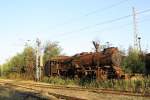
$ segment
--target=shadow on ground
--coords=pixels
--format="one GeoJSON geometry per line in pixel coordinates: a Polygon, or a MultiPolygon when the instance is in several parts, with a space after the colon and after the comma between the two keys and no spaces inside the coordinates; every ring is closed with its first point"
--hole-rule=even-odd
{"type": "Polygon", "coordinates": [[[0,86],[0,100],[50,100],[48,98],[44,97],[37,93],[29,92],[25,92],[12,89],[14,88],[0,86]]]}

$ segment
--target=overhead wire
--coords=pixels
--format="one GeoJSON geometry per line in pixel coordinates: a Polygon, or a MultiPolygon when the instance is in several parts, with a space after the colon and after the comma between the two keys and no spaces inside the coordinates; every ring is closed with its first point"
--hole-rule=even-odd
{"type": "MultiPolygon", "coordinates": [[[[114,27],[104,28],[100,30],[94,31],[91,32],[94,33],[96,34],[105,32],[106,30],[110,30],[108,31],[113,30],[117,30],[115,29],[120,30],[122,30],[124,27],[132,25],[132,23],[125,23],[127,24],[123,24],[119,25],[119,29],[118,26],[114,27]]],[[[148,19],[146,19],[139,21],[141,23],[150,22],[146,20],[148,19]]],[[[62,39],[67,39],[65,37],[62,39]]],[[[74,35],[73,37],[75,37],[74,35]]]]}
{"type": "Polygon", "coordinates": [[[127,0],[122,0],[114,4],[110,5],[107,7],[101,8],[103,9],[98,9],[94,11],[88,13],[83,16],[88,16],[96,13],[101,11],[102,12],[106,10],[110,9],[119,5],[123,3],[129,1],[127,0]]]}
{"type": "Polygon", "coordinates": [[[83,17],[86,17],[92,15],[96,13],[105,11],[117,6],[128,1],[129,0],[122,0],[118,2],[110,5],[101,9],[98,9],[87,13],[82,15],[79,17],[73,18],[61,24],[56,26],[56,28],[59,26],[64,26],[64,25],[73,23],[73,22],[78,20],[83,17]]]}
{"type": "MultiPolygon", "coordinates": [[[[98,33],[106,30],[106,29],[110,31],[111,30],[115,29],[119,30],[124,27],[127,26],[134,24],[132,23],[126,23],[128,24],[120,25],[119,24],[119,29],[118,28],[118,27],[113,28],[115,27],[107,28],[105,28],[101,30],[95,32],[97,32],[98,33]]],[[[146,20],[148,19],[145,19],[138,22],[142,23],[149,22],[146,20]]]]}
{"type": "MultiPolygon", "coordinates": [[[[65,32],[58,35],[61,36],[61,35],[64,36],[68,34],[70,34],[83,31],[94,27],[106,24],[108,24],[119,21],[125,19],[129,18],[130,17],[134,15],[131,14],[127,15],[113,19],[102,22],[94,24],[94,25],[84,27],[77,30],[72,31],[68,32],[65,32]]],[[[144,10],[136,13],[138,14],[142,14],[148,12],[150,12],[150,9],[145,9],[147,10],[144,10]]]]}

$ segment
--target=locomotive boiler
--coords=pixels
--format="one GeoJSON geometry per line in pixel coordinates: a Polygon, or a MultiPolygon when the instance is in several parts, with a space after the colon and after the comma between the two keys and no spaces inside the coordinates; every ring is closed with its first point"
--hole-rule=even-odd
{"type": "Polygon", "coordinates": [[[119,51],[116,47],[110,47],[106,48],[102,51],[99,52],[97,49],[99,44],[93,43],[96,49],[96,52],[85,52],[76,54],[72,56],[59,56],[49,60],[50,61],[47,61],[44,68],[46,77],[47,76],[56,76],[74,78],[86,78],[102,80],[107,79],[112,79],[116,78],[119,79],[124,77],[124,75],[120,66],[121,58],[119,51]]]}

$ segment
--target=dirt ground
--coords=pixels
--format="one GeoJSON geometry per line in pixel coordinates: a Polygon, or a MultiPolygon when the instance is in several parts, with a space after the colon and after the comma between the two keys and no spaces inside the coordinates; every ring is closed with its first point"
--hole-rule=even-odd
{"type": "MultiPolygon", "coordinates": [[[[127,96],[123,95],[107,94],[100,93],[96,93],[88,91],[78,91],[72,90],[58,89],[46,88],[36,87],[31,86],[28,88],[12,86],[13,85],[7,85],[6,83],[8,82],[10,84],[27,83],[32,83],[36,84],[35,82],[29,81],[18,81],[6,80],[0,79],[0,100],[72,100],[72,98],[68,98],[64,97],[65,96],[72,97],[73,97],[77,98],[73,100],[150,100],[150,98],[146,97],[127,96]],[[57,95],[62,95],[64,96],[62,97],[58,97],[57,95]],[[5,84],[1,83],[4,82],[5,82],[5,84]]],[[[46,83],[42,83],[40,84],[44,84],[46,83]]]]}
{"type": "Polygon", "coordinates": [[[27,91],[21,90],[21,91],[13,89],[13,88],[8,87],[0,86],[0,100],[57,100],[57,98],[51,95],[50,94],[48,98],[46,95],[42,95],[38,93],[31,91],[27,91]]]}

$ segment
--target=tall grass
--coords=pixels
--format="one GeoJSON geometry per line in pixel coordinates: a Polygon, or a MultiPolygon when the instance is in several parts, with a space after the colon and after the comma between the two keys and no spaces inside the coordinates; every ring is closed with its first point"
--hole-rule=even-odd
{"type": "Polygon", "coordinates": [[[21,74],[13,72],[2,76],[0,76],[0,78],[9,79],[16,79],[19,80],[17,79],[22,80],[34,80],[34,76],[33,76],[26,74],[21,74]]]}
{"type": "MultiPolygon", "coordinates": [[[[141,79],[137,79],[131,80],[133,79],[123,80],[114,80],[116,79],[108,80],[97,80],[81,79],[73,79],[57,77],[45,77],[40,81],[56,85],[63,85],[80,86],[86,88],[96,88],[107,89],[123,91],[130,91],[136,93],[150,94],[150,76],[146,77],[145,77],[141,79]]],[[[31,79],[33,80],[31,76],[31,78],[26,76],[27,75],[23,75],[12,73],[4,77],[11,79],[31,80],[31,79]]]]}
{"type": "Polygon", "coordinates": [[[44,82],[57,85],[77,85],[78,84],[78,80],[76,80],[65,78],[65,79],[58,77],[45,77],[40,81],[44,82]]]}
{"type": "Polygon", "coordinates": [[[132,79],[126,80],[114,80],[116,79],[108,80],[93,80],[79,79],[81,80],[73,79],[65,79],[58,77],[46,77],[41,81],[46,82],[51,84],[60,85],[75,85],[80,86],[86,88],[95,88],[108,89],[115,90],[124,91],[128,91],[136,93],[139,93],[150,94],[150,77],[146,77],[142,79],[138,80],[130,80],[132,79]]]}

